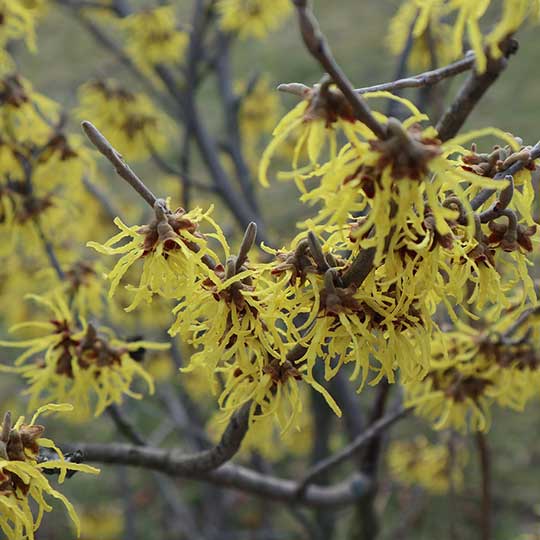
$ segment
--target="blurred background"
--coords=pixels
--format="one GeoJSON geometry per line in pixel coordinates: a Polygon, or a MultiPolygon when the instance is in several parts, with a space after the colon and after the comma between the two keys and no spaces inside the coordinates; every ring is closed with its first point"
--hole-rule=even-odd
{"type": "MultiPolygon", "coordinates": [[[[99,478],[76,475],[62,489],[75,505],[83,524],[83,540],[132,540],[141,539],[292,540],[326,538],[324,531],[332,531],[336,540],[350,538],[350,524],[355,508],[317,511],[261,500],[241,493],[183,479],[170,479],[147,471],[103,466],[99,478]]],[[[478,538],[478,523],[480,482],[476,455],[467,439],[452,440],[460,457],[463,478],[455,483],[461,487],[450,497],[420,483],[409,485],[396,470],[405,450],[397,448],[397,466],[387,462],[381,463],[381,487],[375,504],[383,525],[380,539],[478,538]]],[[[100,44],[70,8],[52,3],[37,30],[38,53],[17,45],[13,52],[21,72],[32,82],[36,90],[59,102],[68,112],[79,106],[79,86],[91,79],[115,78],[131,89],[143,89],[130,72],[100,44]]],[[[494,539],[540,538],[540,504],[538,487],[540,479],[540,412],[537,401],[523,414],[496,410],[489,439],[492,450],[495,517],[494,539]]],[[[357,88],[393,80],[398,60],[390,54],[387,39],[389,23],[399,4],[395,1],[317,0],[312,3],[337,59],[357,88]]],[[[520,50],[468,120],[465,129],[496,125],[533,145],[540,137],[540,44],[538,27],[519,31],[520,50]]],[[[147,353],[145,360],[160,389],[152,399],[127,401],[122,409],[154,445],[189,447],[185,418],[174,413],[175,396],[181,396],[188,415],[191,402],[202,425],[217,433],[211,418],[216,405],[204,382],[191,375],[179,373],[167,354],[147,353]]],[[[250,40],[232,43],[233,81],[243,84],[256,74],[263,75],[271,89],[284,82],[317,83],[322,71],[304,49],[293,16],[263,41],[250,40]]],[[[237,457],[239,461],[284,477],[299,478],[305,469],[305,456],[312,452],[310,438],[313,418],[306,418],[305,430],[261,448],[255,444],[237,457]]],[[[292,237],[297,221],[312,211],[300,205],[293,184],[275,183],[267,190],[256,188],[261,214],[273,244],[280,247],[292,237]]],[[[82,423],[51,421],[46,435],[59,442],[123,441],[109,416],[82,423]]],[[[216,78],[208,75],[197,93],[197,102],[207,126],[216,137],[225,133],[216,78]]],[[[450,435],[441,437],[420,420],[410,419],[394,428],[385,445],[400,440],[411,441],[419,434],[447,449],[450,435]]],[[[107,189],[120,194],[118,203],[129,216],[144,213],[143,203],[116,178],[107,163],[101,162],[101,173],[107,189]]],[[[76,536],[61,507],[46,517],[36,536],[40,540],[72,539],[76,536]]],[[[162,196],[172,182],[150,159],[134,163],[135,170],[162,196]]],[[[0,378],[1,410],[20,411],[19,378],[3,374],[0,378]]],[[[194,191],[192,204],[217,204],[217,212],[231,235],[238,235],[238,226],[213,194],[194,191]]],[[[330,451],[339,449],[347,441],[336,417],[331,419],[330,451]]],[[[467,74],[441,85],[444,102],[449,103],[467,74]]],[[[191,170],[193,177],[205,182],[206,170],[195,153],[191,170]]],[[[279,95],[283,114],[298,102],[292,95],[279,95]]],[[[358,399],[359,408],[373,401],[373,389],[367,388],[358,399]]],[[[190,0],[175,2],[189,25],[190,0]]],[[[164,157],[173,162],[179,153],[173,141],[164,157]]],[[[78,130],[78,117],[69,116],[72,131],[78,130]]],[[[155,4],[141,1],[135,4],[143,8],[155,4]]],[[[415,99],[416,90],[404,94],[415,99]]],[[[107,236],[94,239],[103,243],[107,236]]]]}

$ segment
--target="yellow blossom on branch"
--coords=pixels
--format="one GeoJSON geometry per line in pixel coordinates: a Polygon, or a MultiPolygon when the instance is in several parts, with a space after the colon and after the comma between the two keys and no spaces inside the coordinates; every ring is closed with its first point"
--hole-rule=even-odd
{"type": "Polygon", "coordinates": [[[125,46],[127,51],[134,60],[145,72],[152,73],[152,68],[158,64],[178,64],[182,62],[189,39],[189,34],[184,30],[179,29],[176,17],[175,7],[171,4],[151,9],[144,9],[130,15],[121,21],[126,33],[126,41],[125,46]]]}
{"type": "Polygon", "coordinates": [[[174,130],[173,124],[166,114],[159,110],[145,94],[131,91],[123,88],[114,81],[91,81],[82,85],[79,91],[79,106],[75,112],[80,119],[91,118],[104,133],[114,146],[128,159],[144,160],[155,150],[159,152],[166,148],[174,130]]]}
{"type": "Polygon", "coordinates": [[[392,442],[388,450],[387,460],[392,478],[398,482],[407,486],[419,486],[436,495],[442,495],[452,489],[458,492],[463,489],[464,481],[464,469],[468,461],[468,454],[463,446],[455,447],[452,456],[449,444],[432,444],[423,436],[418,436],[409,441],[400,440],[392,442]]]}
{"type": "Polygon", "coordinates": [[[237,32],[241,38],[247,38],[252,37],[257,39],[261,39],[266,37],[268,33],[274,30],[281,25],[284,20],[291,12],[291,6],[289,0],[218,0],[216,7],[221,17],[220,23],[223,30],[231,32],[237,32]]]}
{"type": "Polygon", "coordinates": [[[22,416],[12,425],[10,412],[5,415],[1,426],[0,443],[0,528],[8,540],[34,540],[36,531],[41,523],[44,513],[53,510],[45,498],[50,497],[59,500],[65,507],[69,516],[75,525],[78,536],[80,532],[79,520],[72,505],[64,495],[52,487],[43,473],[58,471],[60,484],[66,477],[67,473],[77,471],[98,475],[99,470],[84,464],[75,463],[66,458],[51,440],[43,437],[44,427],[36,423],[39,415],[48,412],[71,411],[73,407],[67,404],[50,404],[39,408],[28,424],[22,416]],[[43,448],[55,454],[55,459],[44,459],[40,452],[43,448]],[[35,508],[38,514],[34,517],[35,508]]]}
{"type": "Polygon", "coordinates": [[[205,212],[197,208],[189,212],[180,208],[173,212],[168,207],[164,200],[157,200],[155,207],[155,218],[149,225],[128,227],[117,217],[115,223],[121,231],[103,245],[89,241],[88,246],[105,255],[123,255],[106,277],[112,282],[109,294],[111,298],[131,266],[141,261],[142,269],[138,285],[128,285],[129,289],[134,295],[133,301],[125,310],[133,310],[141,301],[151,302],[153,295],[157,294],[168,299],[181,299],[194,287],[195,278],[208,275],[208,257],[217,258],[208,245],[208,238],[215,238],[228,254],[227,243],[220,228],[210,216],[212,208],[205,212]],[[216,231],[205,234],[200,233],[199,226],[204,223],[209,225],[216,231]]]}
{"type": "Polygon", "coordinates": [[[21,374],[28,384],[25,393],[30,396],[29,409],[33,408],[52,399],[74,403],[80,416],[85,418],[93,409],[96,416],[100,414],[112,403],[121,403],[124,395],[138,399],[143,396],[131,388],[135,379],[140,378],[144,380],[151,394],[154,389],[153,380],[133,354],[140,349],[166,349],[170,345],[143,341],[125,341],[117,339],[111,330],[103,327],[97,328],[83,320],[78,324],[72,311],[59,293],[52,298],[32,297],[35,301],[48,309],[52,318],[45,321],[32,321],[16,325],[11,331],[23,330],[33,331],[39,335],[19,341],[0,341],[0,346],[25,349],[17,358],[13,366],[0,366],[2,371],[21,374]]]}

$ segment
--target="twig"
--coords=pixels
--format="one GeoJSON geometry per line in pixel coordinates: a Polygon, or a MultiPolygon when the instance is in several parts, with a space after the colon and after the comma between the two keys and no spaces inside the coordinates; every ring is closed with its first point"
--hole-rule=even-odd
{"type": "MultiPolygon", "coordinates": [[[[394,80],[402,79],[407,74],[407,65],[414,43],[414,29],[418,16],[418,9],[410,25],[408,35],[404,46],[401,52],[396,69],[396,73],[394,80]]],[[[389,100],[387,108],[387,117],[394,116],[399,103],[393,100],[389,100]]],[[[397,89],[394,95],[400,95],[399,89],[397,89]]]]}
{"type": "MultiPolygon", "coordinates": [[[[355,92],[362,95],[370,92],[385,91],[395,92],[403,89],[414,88],[420,88],[435,85],[446,79],[463,73],[473,68],[475,64],[475,53],[469,52],[464,58],[448,65],[440,68],[428,71],[412,76],[370,86],[355,89],[355,92]]],[[[279,85],[278,90],[285,91],[289,91],[289,85],[279,85]]]]}
{"type": "Polygon", "coordinates": [[[37,231],[39,236],[41,240],[50,263],[54,270],[57,276],[60,281],[65,281],[65,274],[61,266],[57,256],[54,248],[50,241],[46,237],[39,220],[37,216],[33,220],[37,231]]]}
{"type": "Polygon", "coordinates": [[[366,478],[361,475],[355,475],[344,482],[340,482],[328,487],[311,485],[302,496],[298,497],[296,482],[260,473],[247,468],[227,463],[215,470],[202,472],[194,468],[184,460],[184,456],[175,451],[124,444],[104,444],[76,443],[61,445],[65,450],[80,449],[86,461],[138,467],[158,471],[170,475],[203,480],[219,486],[237,489],[263,498],[312,506],[340,507],[352,503],[362,496],[369,487],[366,478]]]}
{"type": "Polygon", "coordinates": [[[353,261],[350,267],[342,274],[342,281],[345,287],[353,286],[356,287],[360,287],[360,286],[369,274],[373,267],[373,263],[376,252],[376,247],[371,247],[361,251],[353,261]]]}
{"type": "Polygon", "coordinates": [[[479,456],[482,480],[482,503],[481,526],[481,536],[482,540],[491,540],[491,513],[492,509],[491,494],[491,462],[489,448],[485,435],[481,432],[477,432],[476,439],[479,456]]]}
{"type": "Polygon", "coordinates": [[[108,217],[112,220],[116,217],[120,217],[124,221],[121,216],[120,212],[112,203],[105,193],[101,190],[99,186],[90,181],[90,180],[86,174],[83,178],[83,184],[89,193],[100,203],[108,217]]]}
{"type": "Polygon", "coordinates": [[[144,438],[137,431],[133,424],[123,413],[117,404],[111,404],[106,410],[113,421],[116,427],[121,434],[134,444],[138,446],[144,446],[146,443],[144,438]]]}
{"type": "Polygon", "coordinates": [[[242,148],[238,115],[240,105],[240,101],[233,91],[230,61],[230,43],[232,38],[232,34],[225,34],[220,32],[217,37],[217,47],[218,53],[215,63],[216,74],[218,79],[219,91],[223,104],[226,128],[227,145],[236,170],[240,186],[248,202],[255,213],[259,213],[258,203],[255,194],[254,183],[244,157],[242,148]]]}
{"type": "Polygon", "coordinates": [[[323,460],[313,467],[298,484],[297,489],[299,493],[303,493],[309,484],[310,484],[321,475],[355,455],[358,450],[365,446],[369,442],[393,424],[407,415],[413,409],[409,408],[400,408],[400,409],[383,417],[355,438],[352,442],[345,446],[342,450],[323,460]]]}
{"type": "Polygon", "coordinates": [[[81,125],[88,138],[101,154],[107,158],[114,167],[118,175],[129,183],[134,190],[153,208],[156,202],[157,198],[127,164],[124,160],[120,153],[115,150],[109,142],[91,122],[87,121],[83,121],[81,125]]]}
{"type": "Polygon", "coordinates": [[[370,128],[379,139],[386,139],[386,132],[383,126],[378,122],[365,102],[354,89],[352,84],[347,77],[334,58],[329,47],[325,37],[322,33],[318,22],[311,9],[308,5],[308,0],[292,0],[297,10],[299,25],[304,42],[308,50],[312,55],[322,66],[347,99],[354,110],[356,118],[370,128]]]}
{"type": "Polygon", "coordinates": [[[502,55],[499,59],[488,58],[487,68],[485,72],[481,74],[476,72],[471,73],[465,82],[454,101],[441,118],[436,127],[438,132],[438,136],[443,142],[455,136],[461,128],[472,111],[485,93],[498,78],[507,65],[509,56],[516,53],[518,48],[517,41],[511,38],[507,38],[501,45],[502,55]]]}

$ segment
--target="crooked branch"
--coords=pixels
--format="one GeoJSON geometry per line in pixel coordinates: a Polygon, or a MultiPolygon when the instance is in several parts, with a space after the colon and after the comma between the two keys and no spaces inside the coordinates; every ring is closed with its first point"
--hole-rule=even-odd
{"type": "Polygon", "coordinates": [[[352,457],[358,452],[358,450],[368,443],[393,424],[407,415],[411,410],[411,408],[399,408],[396,412],[388,414],[374,423],[340,451],[321,461],[308,471],[308,472],[298,484],[297,489],[300,494],[304,492],[310,484],[314,482],[319,477],[331,469],[352,457]]]}
{"type": "Polygon", "coordinates": [[[193,464],[176,450],[168,450],[124,444],[95,444],[77,443],[62,446],[66,449],[81,449],[87,462],[105,463],[126,466],[134,466],[161,472],[169,475],[202,480],[218,486],[237,489],[265,499],[302,504],[309,506],[341,506],[353,503],[369,489],[369,483],[363,475],[355,475],[345,482],[341,482],[328,487],[310,486],[300,498],[297,494],[297,482],[263,474],[244,467],[227,463],[214,470],[208,471],[193,468],[193,464]]]}
{"type": "Polygon", "coordinates": [[[438,133],[438,137],[444,142],[456,135],[480,100],[487,91],[498,78],[507,66],[508,58],[517,52],[519,43],[509,36],[500,46],[503,53],[501,57],[496,59],[488,57],[488,61],[486,71],[480,74],[475,71],[469,76],[463,85],[454,101],[443,115],[436,127],[438,133]]]}
{"type": "Polygon", "coordinates": [[[118,175],[122,178],[154,209],[157,198],[144,183],[135,173],[124,160],[120,153],[116,151],[110,143],[96,127],[90,121],[83,121],[81,125],[86,135],[99,152],[106,157],[115,169],[118,175]]]}
{"type": "Polygon", "coordinates": [[[308,4],[308,0],[292,0],[297,10],[299,25],[303,40],[308,50],[314,58],[318,61],[347,99],[354,110],[356,118],[370,128],[379,139],[386,139],[386,131],[382,125],[376,120],[367,104],[355,90],[351,82],[338,64],[333,56],[326,39],[320,29],[319,23],[308,4]]]}
{"type": "Polygon", "coordinates": [[[460,74],[473,68],[476,60],[474,53],[470,52],[462,59],[443,67],[421,73],[417,75],[371,86],[355,89],[358,94],[363,94],[378,91],[393,91],[410,88],[420,88],[434,85],[446,79],[460,74]]]}

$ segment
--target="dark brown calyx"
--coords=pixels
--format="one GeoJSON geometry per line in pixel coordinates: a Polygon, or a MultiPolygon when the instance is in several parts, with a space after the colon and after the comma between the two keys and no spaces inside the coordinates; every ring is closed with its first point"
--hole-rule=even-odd
{"type": "Polygon", "coordinates": [[[187,231],[192,235],[200,238],[204,238],[202,234],[198,232],[198,225],[189,219],[185,217],[186,212],[182,207],[172,212],[167,208],[166,203],[163,199],[158,199],[154,205],[155,217],[150,224],[140,227],[137,232],[145,237],[143,245],[144,252],[143,257],[154,251],[158,244],[163,244],[164,252],[172,251],[179,248],[178,242],[181,242],[194,252],[198,251],[198,246],[192,241],[182,235],[182,231],[187,231]]]}
{"type": "Polygon", "coordinates": [[[263,372],[270,375],[274,385],[285,383],[291,377],[297,380],[302,380],[302,376],[300,372],[291,361],[287,360],[280,362],[277,358],[273,358],[263,367],[263,372]]]}
{"type": "Polygon", "coordinates": [[[440,139],[423,137],[420,125],[413,125],[407,131],[396,118],[389,118],[387,126],[388,137],[384,140],[376,140],[370,141],[370,147],[381,155],[376,166],[381,170],[391,166],[391,175],[395,180],[407,178],[420,181],[429,174],[428,163],[441,153],[440,139]]]}

